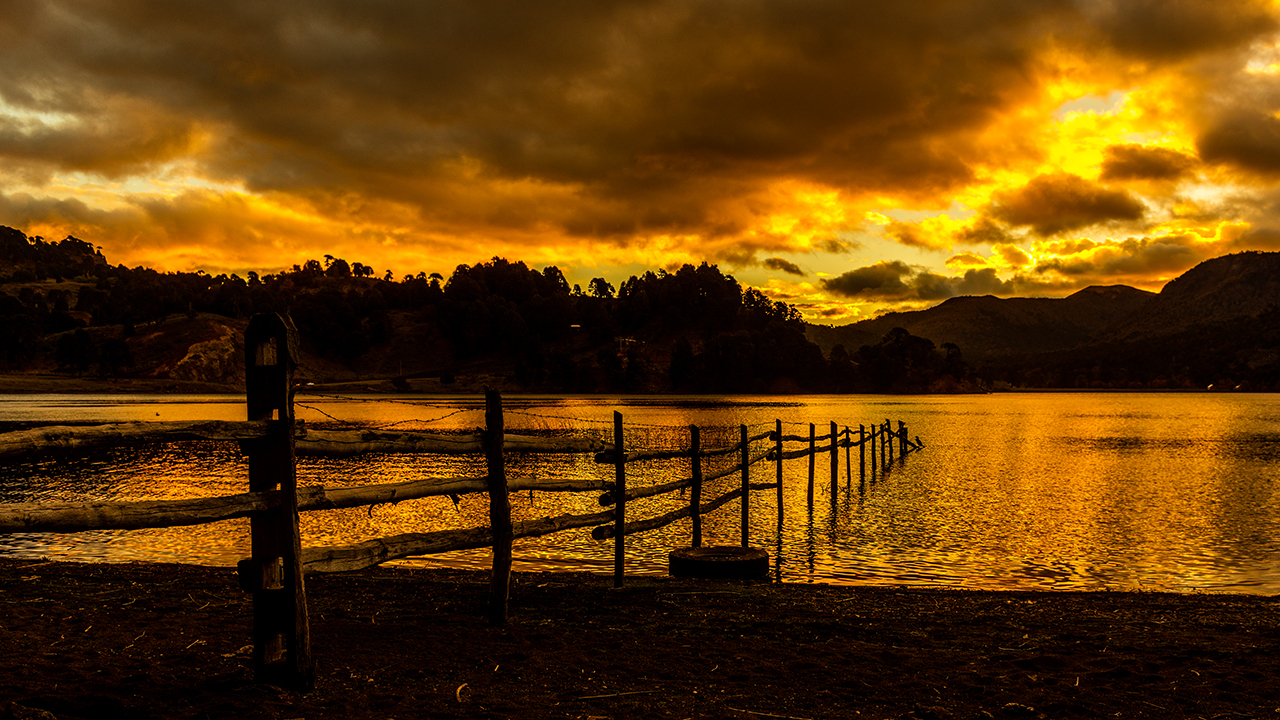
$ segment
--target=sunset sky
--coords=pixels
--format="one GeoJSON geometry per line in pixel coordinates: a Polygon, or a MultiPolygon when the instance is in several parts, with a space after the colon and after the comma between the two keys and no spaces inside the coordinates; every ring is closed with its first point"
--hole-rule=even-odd
{"type": "Polygon", "coordinates": [[[1248,0],[906,0],[893,3],[803,0],[489,2],[473,0],[206,3],[0,0],[0,223],[52,240],[72,234],[101,247],[112,264],[215,273],[275,272],[329,254],[396,274],[441,272],[499,255],[538,268],[557,264],[576,283],[707,261],[778,300],[795,303],[811,322],[842,324],[888,310],[920,308],[960,294],[1063,296],[1088,285],[1127,284],[1154,290],[1201,261],[1234,251],[1280,250],[1280,3],[1248,0]]]}

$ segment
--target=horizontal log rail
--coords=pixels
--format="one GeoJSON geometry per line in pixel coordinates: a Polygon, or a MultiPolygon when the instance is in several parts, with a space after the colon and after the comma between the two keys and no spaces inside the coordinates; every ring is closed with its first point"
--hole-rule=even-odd
{"type": "MultiPolygon", "coordinates": [[[[627,454],[623,462],[628,463],[640,461],[663,459],[691,458],[693,454],[691,450],[672,450],[668,451],[643,451],[627,454]]],[[[702,450],[698,453],[700,457],[711,457],[732,454],[741,450],[743,443],[739,442],[723,448],[708,450],[702,450]]],[[[612,443],[606,443],[603,451],[597,453],[594,459],[598,463],[615,464],[615,459],[612,443]]],[[[775,434],[772,430],[748,438],[749,443],[773,438],[775,434]]]]}
{"type": "MultiPolygon", "coordinates": [[[[53,425],[0,434],[0,458],[16,458],[53,451],[88,450],[126,445],[188,441],[232,441],[247,442],[268,437],[273,421],[198,421],[192,422],[137,421],[83,426],[53,425]]],[[[298,422],[295,426],[295,451],[297,455],[344,457],[373,452],[392,453],[470,454],[482,452],[480,436],[476,434],[437,434],[418,432],[391,432],[367,430],[330,430],[309,428],[298,422]]],[[[574,453],[597,452],[605,446],[601,439],[588,437],[561,438],[507,433],[503,444],[509,451],[539,453],[574,453]]]]}
{"type": "MultiPolygon", "coordinates": [[[[626,523],[623,534],[633,534],[659,528],[692,515],[692,508],[687,505],[670,512],[644,520],[626,523]]],[[[734,500],[743,497],[743,490],[739,487],[727,492],[714,500],[699,505],[699,513],[707,514],[734,500]]],[[[613,525],[602,524],[595,527],[592,532],[593,538],[597,540],[611,539],[617,535],[613,525]]],[[[777,487],[777,483],[754,483],[749,485],[750,491],[773,489],[777,487]]]]}
{"type": "Polygon", "coordinates": [[[0,434],[0,458],[11,458],[63,450],[88,450],[101,447],[113,447],[126,444],[156,443],[189,440],[248,441],[268,437],[271,421],[253,421],[155,422],[148,421],[103,424],[88,426],[46,426],[0,434]]]}
{"type": "MultiPolygon", "coordinates": [[[[89,530],[116,529],[124,530],[197,525],[244,517],[256,512],[274,509],[279,506],[279,493],[274,490],[208,498],[112,502],[44,503],[0,504],[0,533],[37,532],[77,532],[89,530]]],[[[486,478],[426,478],[406,482],[331,488],[316,486],[298,488],[298,511],[352,508],[437,496],[486,492],[488,488],[486,478]]],[[[511,491],[584,492],[606,489],[610,483],[588,479],[552,479],[514,477],[507,480],[511,491]]]]}
{"type": "MultiPolygon", "coordinates": [[[[694,481],[692,477],[657,485],[633,489],[628,488],[625,495],[626,501],[656,496],[691,487],[694,481]]],[[[743,465],[739,463],[713,474],[704,477],[702,482],[709,482],[720,479],[741,471],[743,465]]],[[[609,506],[616,503],[616,493],[612,489],[599,497],[599,504],[603,506],[609,506]]],[[[769,458],[771,451],[765,451],[758,454],[751,459],[748,465],[754,465],[769,458]]]]}
{"type": "MultiPolygon", "coordinates": [[[[491,546],[493,542],[493,532],[488,527],[403,534],[350,545],[303,549],[303,567],[310,573],[342,572],[363,569],[395,559],[491,546]]],[[[513,523],[513,538],[534,537],[570,529],[604,525],[613,521],[614,512],[612,510],[586,515],[565,515],[513,523]]]]}
{"type": "MultiPolygon", "coordinates": [[[[480,434],[453,435],[412,432],[394,432],[363,430],[322,430],[307,428],[295,435],[295,449],[298,455],[345,457],[369,453],[403,453],[474,454],[484,452],[480,434]]],[[[503,444],[506,451],[542,453],[582,453],[599,451],[605,446],[600,439],[585,437],[559,438],[505,433],[503,444]]]]}

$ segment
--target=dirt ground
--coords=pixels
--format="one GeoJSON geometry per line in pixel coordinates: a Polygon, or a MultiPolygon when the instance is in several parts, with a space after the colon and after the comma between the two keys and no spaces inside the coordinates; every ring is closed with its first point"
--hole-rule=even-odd
{"type": "Polygon", "coordinates": [[[490,627],[487,618],[488,577],[483,571],[387,569],[307,578],[317,682],[315,691],[304,695],[253,682],[248,651],[251,603],[228,568],[138,564],[112,565],[0,560],[0,718],[400,718],[1072,718],[1274,718],[1280,716],[1280,625],[1276,597],[1218,594],[989,592],[635,578],[615,590],[609,577],[579,573],[516,573],[507,627],[490,627]]]}

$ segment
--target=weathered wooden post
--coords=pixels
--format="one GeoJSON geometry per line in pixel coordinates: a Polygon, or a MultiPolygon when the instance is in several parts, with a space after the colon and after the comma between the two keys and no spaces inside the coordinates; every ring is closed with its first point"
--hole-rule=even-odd
{"type": "Polygon", "coordinates": [[[783,467],[783,455],[782,424],[780,419],[775,420],[775,444],[777,496],[777,524],[779,533],[783,527],[784,517],[783,467]]]}
{"type": "Polygon", "coordinates": [[[873,424],[869,438],[870,448],[870,462],[871,478],[874,483],[877,472],[877,445],[879,441],[879,427],[873,424]]]}
{"type": "Polygon", "coordinates": [[[844,431],[845,444],[844,446],[846,451],[845,455],[846,465],[846,485],[851,488],[851,453],[852,439],[850,427],[845,426],[844,431]]]}
{"type": "Polygon", "coordinates": [[[740,428],[741,483],[742,493],[740,518],[741,530],[741,547],[749,547],[749,516],[750,490],[749,486],[750,448],[748,438],[748,427],[744,423],[740,428]]]}
{"type": "Polygon", "coordinates": [[[702,473],[700,447],[700,429],[695,425],[690,425],[692,477],[692,485],[690,505],[692,521],[692,540],[691,547],[702,547],[702,526],[700,508],[702,489],[702,473]]]}
{"type": "Polygon", "coordinates": [[[504,425],[501,397],[497,391],[486,388],[486,428],[482,434],[488,470],[488,491],[490,502],[490,524],[493,541],[493,547],[489,621],[492,626],[505,626],[507,622],[512,555],[513,533],[510,503],[503,459],[504,425]]]}
{"type": "Polygon", "coordinates": [[[834,421],[830,421],[830,442],[829,446],[830,458],[830,484],[831,496],[834,502],[838,492],[838,448],[837,425],[834,421]]]}
{"type": "Polygon", "coordinates": [[[253,660],[255,680],[308,692],[314,688],[315,672],[310,643],[309,626],[299,530],[293,436],[292,378],[298,355],[296,331],[291,323],[275,313],[254,315],[245,332],[246,401],[248,421],[270,421],[270,437],[243,442],[249,465],[249,488],[251,492],[279,490],[279,506],[250,516],[251,557],[237,564],[241,586],[253,595],[253,660]]]}
{"type": "Polygon", "coordinates": [[[625,472],[626,454],[624,445],[622,413],[614,410],[615,482],[615,491],[617,500],[615,504],[615,529],[614,588],[622,588],[624,579],[626,481],[625,472]]]}
{"type": "Polygon", "coordinates": [[[885,459],[885,466],[887,469],[894,459],[893,444],[892,425],[890,420],[886,419],[884,427],[884,438],[886,446],[885,459]]]}
{"type": "Polygon", "coordinates": [[[866,475],[866,451],[867,439],[865,425],[860,424],[859,435],[860,461],[860,483],[865,483],[866,475]]]}
{"type": "Polygon", "coordinates": [[[808,503],[812,506],[814,499],[815,465],[816,461],[816,428],[814,424],[810,422],[809,429],[809,450],[808,459],[809,463],[808,484],[808,503]]]}
{"type": "Polygon", "coordinates": [[[905,422],[899,421],[898,435],[900,448],[900,457],[905,457],[908,451],[907,443],[908,434],[905,422]]]}

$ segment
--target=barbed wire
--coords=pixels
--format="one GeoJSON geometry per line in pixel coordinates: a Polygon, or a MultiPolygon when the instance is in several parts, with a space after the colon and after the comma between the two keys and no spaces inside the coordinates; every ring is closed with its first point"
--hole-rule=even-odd
{"type": "MultiPolygon", "coordinates": [[[[442,409],[450,409],[456,407],[456,403],[451,405],[445,405],[389,398],[372,398],[322,393],[310,391],[295,392],[295,395],[304,395],[323,398],[341,400],[349,402],[378,403],[400,404],[415,407],[442,409]]],[[[466,409],[470,410],[478,410],[483,408],[477,407],[466,409]]]]}
{"type": "Polygon", "coordinates": [[[459,414],[469,412],[479,412],[479,408],[460,408],[439,417],[430,419],[411,418],[385,423],[371,423],[350,421],[341,419],[315,406],[295,401],[294,406],[304,408],[320,414],[342,425],[354,427],[365,427],[377,429],[384,429],[408,423],[420,423],[426,425],[432,424],[459,414]]]}
{"type": "MultiPolygon", "coordinates": [[[[425,424],[432,424],[465,412],[481,412],[484,407],[472,407],[456,408],[456,405],[445,405],[387,398],[370,398],[304,391],[296,394],[352,402],[402,404],[420,408],[448,409],[457,408],[450,412],[436,418],[424,420],[414,418],[385,423],[358,423],[340,419],[312,405],[295,402],[296,405],[318,413],[336,422],[346,425],[379,428],[387,428],[409,423],[418,422],[425,424]]],[[[577,423],[592,423],[604,426],[612,426],[613,420],[547,414],[509,408],[504,408],[504,414],[518,415],[545,420],[556,420],[577,423]]],[[[688,428],[687,424],[672,424],[629,422],[624,421],[624,427],[674,430],[688,428]]],[[[773,427],[777,421],[759,421],[747,424],[748,428],[773,427]]],[[[785,426],[804,428],[811,424],[792,421],[782,421],[785,426]]]]}

